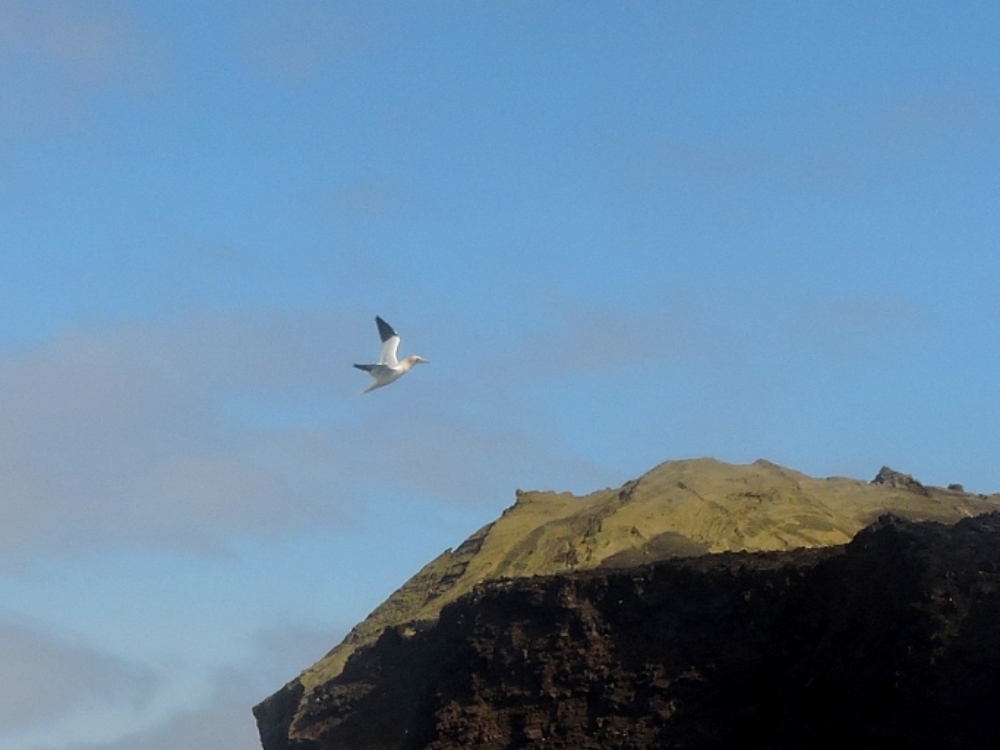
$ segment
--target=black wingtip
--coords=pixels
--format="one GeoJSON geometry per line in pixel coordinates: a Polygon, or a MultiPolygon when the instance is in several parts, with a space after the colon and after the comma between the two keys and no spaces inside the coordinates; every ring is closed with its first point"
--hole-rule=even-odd
{"type": "Polygon", "coordinates": [[[393,337],[398,335],[391,326],[380,317],[376,315],[376,321],[382,343],[393,337]]]}

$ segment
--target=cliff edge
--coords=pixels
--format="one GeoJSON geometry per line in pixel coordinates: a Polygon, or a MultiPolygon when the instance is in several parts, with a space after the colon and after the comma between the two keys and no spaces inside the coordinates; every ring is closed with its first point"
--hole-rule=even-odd
{"type": "MultiPolygon", "coordinates": [[[[707,459],[667,462],[618,489],[603,490],[584,497],[548,492],[518,492],[515,504],[456,549],[446,551],[407,582],[320,661],[254,709],[265,750],[346,748],[449,747],[447,737],[460,737],[478,747],[492,747],[492,735],[509,744],[520,730],[516,711],[470,740],[460,717],[477,710],[473,692],[445,707],[437,704],[441,675],[431,678],[422,667],[412,665],[410,678],[393,672],[411,661],[442,663],[457,649],[457,641],[438,654],[445,612],[462,611],[468,621],[493,596],[537,585],[564,592],[585,585],[629,580],[651,564],[680,557],[708,561],[681,565],[676,571],[718,565],[721,553],[785,552],[786,560],[774,564],[785,568],[794,560],[815,563],[887,512],[899,521],[934,521],[948,524],[1000,508],[1000,495],[973,495],[952,484],[948,489],[925,486],[913,478],[884,467],[872,482],[843,478],[816,479],[762,460],[742,467],[707,459]],[[391,673],[398,688],[387,689],[384,675],[391,673]]],[[[517,694],[504,670],[474,678],[474,685],[492,684],[498,701],[503,693],[517,694]]],[[[595,623],[573,625],[581,653],[598,647],[579,633],[595,632],[595,623]]],[[[577,712],[594,738],[599,716],[578,706],[577,712]]],[[[666,678],[654,670],[641,679],[679,684],[689,679],[678,674],[666,678]]],[[[638,676],[620,674],[624,692],[635,693],[638,676]]],[[[757,570],[768,557],[745,556],[747,569],[757,570]]],[[[576,609],[587,612],[597,606],[586,594],[576,609]]],[[[555,626],[547,616],[528,629],[544,630],[555,626]]],[[[536,739],[549,736],[550,730],[535,728],[536,739]]],[[[555,644],[569,636],[549,633],[555,644]]],[[[600,649],[582,659],[601,659],[600,649]]],[[[496,629],[495,638],[502,639],[506,630],[496,629]]],[[[584,694],[594,697],[593,685],[584,694]]]]}

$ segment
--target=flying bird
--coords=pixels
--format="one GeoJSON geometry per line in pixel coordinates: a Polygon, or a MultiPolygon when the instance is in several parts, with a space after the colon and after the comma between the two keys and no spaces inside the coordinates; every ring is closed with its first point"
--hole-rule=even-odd
{"type": "Polygon", "coordinates": [[[404,375],[415,365],[419,363],[425,363],[429,361],[417,355],[412,355],[400,362],[397,358],[397,350],[400,342],[400,338],[393,328],[380,317],[375,317],[382,343],[378,364],[355,364],[354,367],[369,373],[375,381],[360,393],[364,394],[373,390],[390,384],[404,375]]]}

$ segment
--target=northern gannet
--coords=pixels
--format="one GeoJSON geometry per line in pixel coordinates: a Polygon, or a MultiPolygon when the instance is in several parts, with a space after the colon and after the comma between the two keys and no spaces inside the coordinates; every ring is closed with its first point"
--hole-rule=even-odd
{"type": "Polygon", "coordinates": [[[401,339],[391,326],[378,316],[375,317],[382,343],[378,364],[355,364],[354,367],[367,372],[374,378],[374,382],[361,392],[363,394],[391,383],[403,376],[415,365],[419,363],[425,363],[429,361],[417,355],[411,355],[401,362],[397,360],[397,350],[401,339]]]}

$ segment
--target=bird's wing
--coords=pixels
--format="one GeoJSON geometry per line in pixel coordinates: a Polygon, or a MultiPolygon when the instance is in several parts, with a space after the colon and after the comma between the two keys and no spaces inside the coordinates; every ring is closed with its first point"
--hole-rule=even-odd
{"type": "Polygon", "coordinates": [[[363,365],[355,364],[354,366],[359,369],[367,372],[376,379],[383,378],[393,373],[393,369],[383,364],[375,364],[363,365]]]}
{"type": "Polygon", "coordinates": [[[398,367],[397,352],[400,340],[398,335],[391,326],[378,316],[376,316],[376,321],[382,342],[379,363],[391,367],[398,367]]]}
{"type": "Polygon", "coordinates": [[[399,363],[397,359],[397,351],[400,340],[398,336],[394,336],[383,342],[380,357],[380,364],[386,365],[390,367],[397,367],[399,363]]]}

